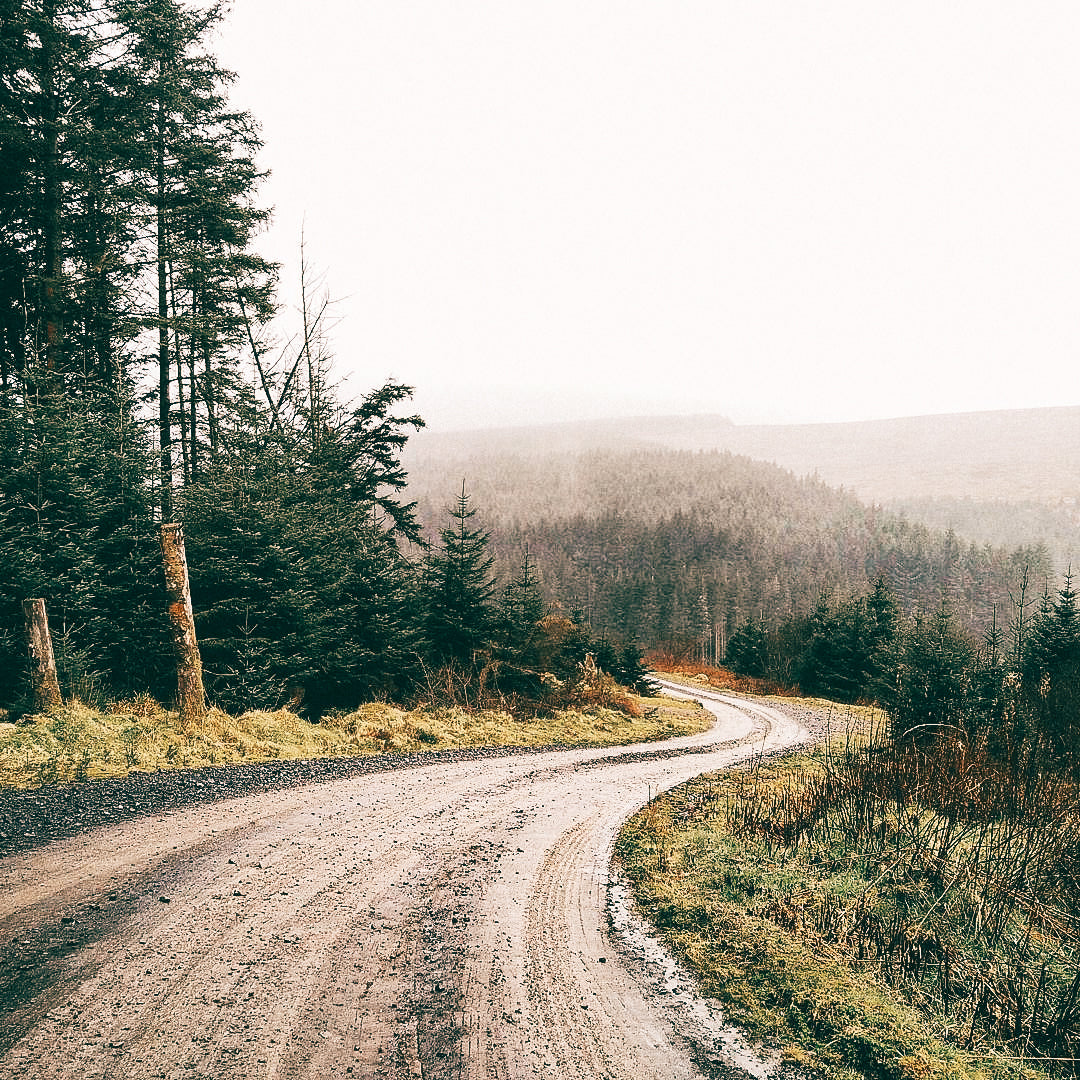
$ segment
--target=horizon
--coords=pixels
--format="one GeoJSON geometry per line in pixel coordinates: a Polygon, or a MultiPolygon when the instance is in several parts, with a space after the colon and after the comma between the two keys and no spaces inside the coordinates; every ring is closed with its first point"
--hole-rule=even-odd
{"type": "Polygon", "coordinates": [[[1047,412],[1080,411],[1079,404],[951,410],[942,412],[908,413],[892,415],[868,416],[829,420],[767,420],[737,419],[723,412],[647,412],[536,420],[531,422],[444,426],[428,423],[422,413],[418,413],[425,422],[424,431],[433,434],[464,434],[487,431],[503,431],[571,427],[602,426],[637,421],[661,421],[694,420],[722,422],[736,429],[773,428],[835,427],[862,424],[881,424],[916,420],[1047,412]]]}
{"type": "Polygon", "coordinates": [[[611,9],[560,0],[532,9],[476,0],[373,6],[325,0],[297,19],[291,6],[268,0],[235,0],[217,41],[220,60],[237,73],[229,98],[263,125],[261,165],[272,172],[259,201],[276,209],[261,249],[283,265],[282,305],[295,304],[298,247],[303,235],[309,265],[321,269],[338,317],[333,344],[342,371],[364,388],[389,376],[417,387],[416,406],[434,428],[713,411],[745,423],[823,423],[1056,405],[1079,353],[1080,229],[1080,152],[1070,103],[1080,97],[1080,5],[1051,0],[1036,19],[1016,0],[884,8],[839,0],[805,9],[695,2],[676,10],[643,0],[611,9]]]}

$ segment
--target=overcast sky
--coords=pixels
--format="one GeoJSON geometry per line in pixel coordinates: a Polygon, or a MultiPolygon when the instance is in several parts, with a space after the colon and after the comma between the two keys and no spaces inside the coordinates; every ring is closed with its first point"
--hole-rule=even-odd
{"type": "Polygon", "coordinates": [[[338,303],[334,352],[362,390],[391,375],[417,386],[416,405],[434,429],[648,413],[722,413],[739,422],[822,421],[1080,402],[1080,2],[1061,2],[670,0],[235,0],[216,54],[238,74],[231,98],[261,120],[275,223],[262,249],[285,264],[285,297],[293,296],[300,234],[338,303]]]}

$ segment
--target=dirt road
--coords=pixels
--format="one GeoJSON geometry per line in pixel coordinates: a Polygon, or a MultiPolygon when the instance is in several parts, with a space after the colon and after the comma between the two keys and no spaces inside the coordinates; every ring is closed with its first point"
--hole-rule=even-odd
{"type": "Polygon", "coordinates": [[[6,982],[0,1002],[0,1077],[34,1078],[402,1077],[690,1078],[714,1068],[672,1026],[663,986],[654,988],[609,921],[609,860],[619,824],[649,796],[699,773],[799,741],[806,734],[797,721],[776,711],[716,699],[717,725],[708,733],[644,748],[555,752],[408,769],[226,801],[105,827],[0,861],[0,933],[6,982]]]}

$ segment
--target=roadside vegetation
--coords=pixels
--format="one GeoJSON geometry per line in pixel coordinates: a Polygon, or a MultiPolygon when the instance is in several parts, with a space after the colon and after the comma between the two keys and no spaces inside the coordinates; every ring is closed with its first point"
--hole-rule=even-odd
{"type": "Polygon", "coordinates": [[[469,747],[611,746],[673,737],[707,730],[713,717],[692,702],[642,697],[609,685],[590,702],[523,719],[501,709],[466,710],[456,706],[436,706],[407,710],[383,703],[369,703],[351,711],[330,712],[316,724],[288,709],[248,711],[236,717],[214,708],[198,731],[185,731],[177,716],[147,697],[113,703],[100,710],[74,701],[51,714],[33,717],[20,724],[0,722],[0,787],[28,787],[100,777],[122,776],[133,770],[175,769],[217,764],[386,753],[406,753],[469,747]]]}
{"type": "Polygon", "coordinates": [[[932,738],[905,738],[877,711],[876,722],[849,727],[838,712],[834,738],[808,755],[752,763],[747,769],[701,777],[650,804],[631,820],[619,841],[618,854],[645,913],[735,1023],[782,1050],[786,1060],[809,1075],[901,1079],[1080,1075],[1080,789],[1066,771],[1047,768],[1036,747],[1003,760],[986,741],[939,729],[932,738]]]}

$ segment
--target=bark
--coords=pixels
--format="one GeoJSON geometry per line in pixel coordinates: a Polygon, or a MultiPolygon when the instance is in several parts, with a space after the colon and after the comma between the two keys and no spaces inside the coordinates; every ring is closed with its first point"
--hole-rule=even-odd
{"type": "Polygon", "coordinates": [[[172,468],[169,337],[167,272],[168,266],[166,200],[167,189],[165,156],[166,124],[164,97],[165,63],[161,59],[159,66],[156,143],[156,211],[158,334],[159,412],[159,465],[161,477],[161,502],[162,520],[167,521],[172,512],[172,468]]]}
{"type": "Polygon", "coordinates": [[[162,524],[161,529],[161,541],[167,597],[167,613],[177,666],[177,705],[183,727],[188,730],[202,723],[206,716],[206,710],[201,661],[195,632],[182,527],[177,524],[162,524]]]}
{"type": "Polygon", "coordinates": [[[35,713],[48,713],[59,707],[62,703],[44,598],[24,600],[23,607],[31,665],[31,679],[35,713]]]}

